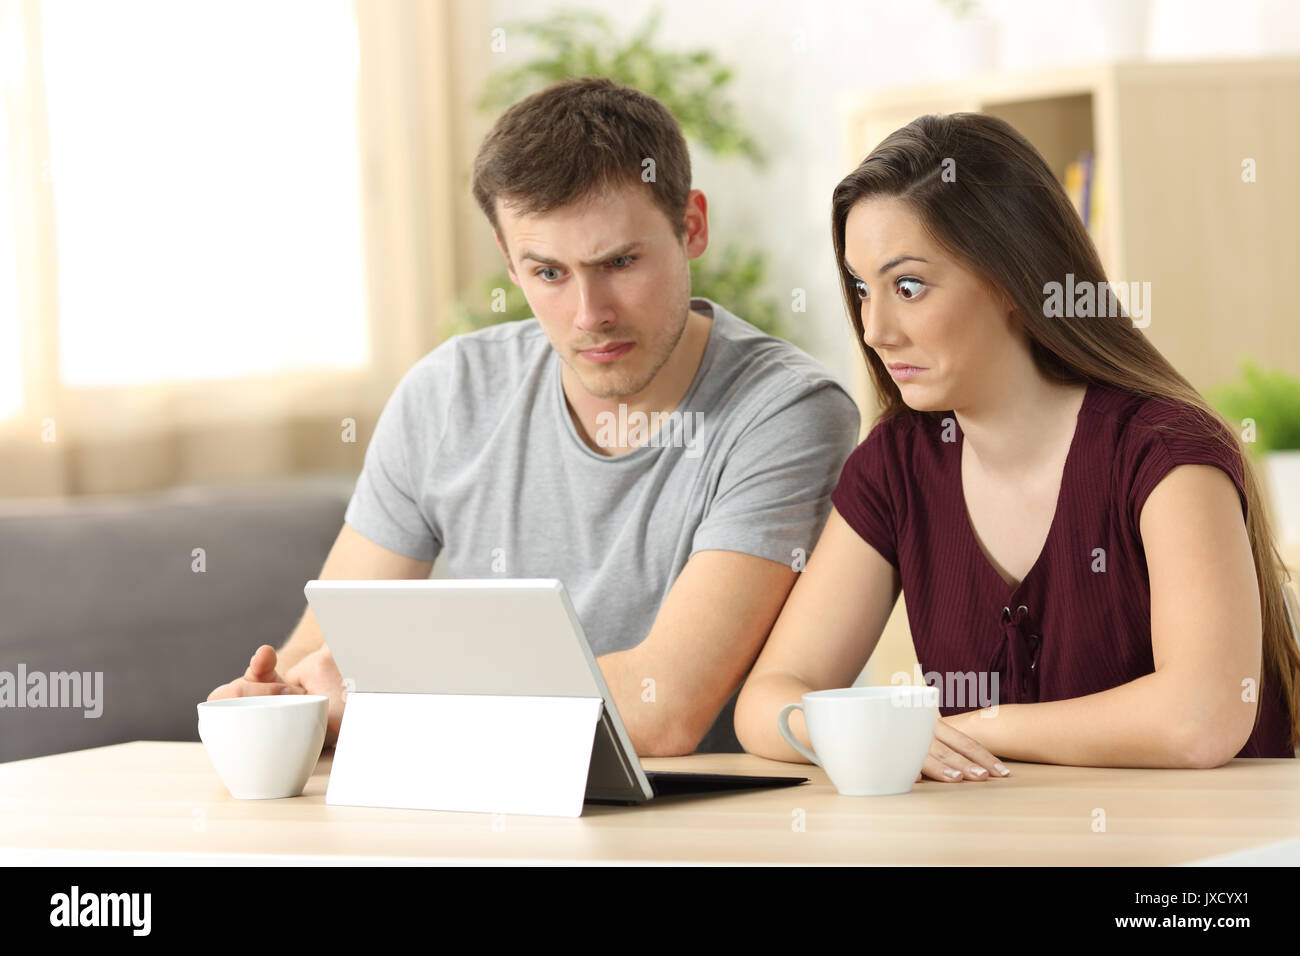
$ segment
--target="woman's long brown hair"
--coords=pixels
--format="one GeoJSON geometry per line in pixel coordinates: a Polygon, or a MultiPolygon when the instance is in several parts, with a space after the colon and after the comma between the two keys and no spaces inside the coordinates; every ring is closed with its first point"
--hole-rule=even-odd
{"type": "Polygon", "coordinates": [[[1166,399],[1194,409],[1208,434],[1232,447],[1241,460],[1247,506],[1246,525],[1259,587],[1263,630],[1263,661],[1255,724],[1263,710],[1268,684],[1275,679],[1291,719],[1291,746],[1300,748],[1300,653],[1290,635],[1282,587],[1291,578],[1275,546],[1257,478],[1237,433],[1147,339],[1121,307],[1081,323],[1047,316],[1043,294],[1047,282],[1064,283],[1071,273],[1076,286],[1095,282],[1094,289],[1108,289],[1101,260],[1078,214],[1042,156],[1007,122],[982,113],[923,116],[885,138],[834,190],[832,208],[832,233],[845,303],[881,406],[879,420],[899,415],[938,415],[911,411],[881,359],[866,345],[854,280],[844,265],[846,220],[851,207],[869,197],[893,197],[908,204],[937,243],[1012,302],[1040,372],[1056,382],[1098,382],[1143,395],[1166,399]]]}

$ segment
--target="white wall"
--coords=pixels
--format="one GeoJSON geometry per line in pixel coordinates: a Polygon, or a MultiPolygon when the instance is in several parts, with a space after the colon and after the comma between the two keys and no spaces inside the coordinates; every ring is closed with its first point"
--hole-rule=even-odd
{"type": "MultiPolygon", "coordinates": [[[[962,27],[937,0],[807,0],[796,2],[756,2],[752,0],[658,0],[664,14],[658,42],[681,49],[708,48],[737,69],[733,90],[742,114],[770,154],[767,167],[754,170],[741,161],[719,161],[693,149],[694,182],[710,199],[712,241],[720,246],[734,238],[752,242],[767,251],[772,295],[787,303],[795,287],[807,290],[808,313],[790,317],[806,325],[805,345],[848,385],[858,358],[838,288],[830,241],[829,205],[832,188],[854,163],[846,155],[837,111],[849,96],[873,89],[951,79],[980,66],[962,27]]],[[[988,65],[1028,69],[1093,60],[1112,54],[1171,59],[1300,53],[1300,3],[1295,0],[1235,0],[1230,4],[1200,0],[1151,0],[1144,35],[1140,0],[981,0],[979,6],[999,42],[988,65]]],[[[540,17],[575,4],[548,0],[489,0],[466,19],[466,40],[474,44],[483,25],[540,17]]],[[[629,33],[656,4],[650,0],[593,0],[581,6],[598,9],[629,33]]],[[[464,64],[468,84],[473,87],[482,72],[504,62],[471,53],[464,64]]],[[[474,246],[490,270],[500,262],[485,225],[474,246]]],[[[525,55],[515,47],[501,56],[525,55]]]]}

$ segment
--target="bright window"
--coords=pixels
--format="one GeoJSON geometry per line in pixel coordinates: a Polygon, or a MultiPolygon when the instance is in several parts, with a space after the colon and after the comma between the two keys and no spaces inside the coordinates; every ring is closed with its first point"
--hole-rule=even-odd
{"type": "MultiPolygon", "coordinates": [[[[23,391],[17,277],[16,243],[17,225],[12,190],[16,171],[12,164],[5,104],[0,101],[0,419],[13,415],[20,407],[23,391]]],[[[0,88],[17,89],[24,65],[22,36],[18,19],[11,11],[0,11],[0,68],[8,74],[0,88]]]]}
{"type": "Polygon", "coordinates": [[[368,359],[356,106],[358,43],[350,0],[45,0],[41,7],[57,242],[61,380],[64,385],[81,386],[224,378],[311,369],[361,367],[368,359]]]}

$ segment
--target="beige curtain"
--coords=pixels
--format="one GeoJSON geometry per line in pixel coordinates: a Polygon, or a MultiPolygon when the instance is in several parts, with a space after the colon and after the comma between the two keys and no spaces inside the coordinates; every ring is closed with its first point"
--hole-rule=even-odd
{"type": "MultiPolygon", "coordinates": [[[[357,474],[378,412],[400,376],[439,341],[439,321],[454,300],[458,266],[455,232],[460,181],[457,158],[463,155],[453,99],[455,9],[443,2],[354,1],[360,45],[358,123],[372,363],[362,372],[295,373],[235,381],[69,389],[58,381],[58,247],[48,163],[47,112],[42,78],[40,0],[0,0],[1,106],[10,145],[16,223],[0,223],[17,231],[25,402],[18,416],[0,422],[0,496],[53,496],[152,490],[170,485],[312,473],[357,474]],[[21,64],[7,54],[22,49],[21,64]]],[[[194,348],[202,348],[203,330],[197,328],[194,348]]]]}

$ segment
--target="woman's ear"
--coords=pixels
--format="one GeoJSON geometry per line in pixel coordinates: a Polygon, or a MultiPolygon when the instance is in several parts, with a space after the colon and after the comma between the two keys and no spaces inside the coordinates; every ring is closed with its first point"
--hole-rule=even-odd
{"type": "Polygon", "coordinates": [[[1024,317],[1020,315],[1018,308],[1008,297],[1003,297],[1002,300],[1004,313],[1007,317],[1009,323],[1016,327],[1021,328],[1024,326],[1024,317]]]}
{"type": "Polygon", "coordinates": [[[999,287],[986,280],[982,280],[985,290],[996,304],[999,313],[1003,316],[1008,328],[1015,329],[1023,327],[1023,317],[1019,315],[1019,311],[1017,305],[1007,293],[999,287]]]}
{"type": "Polygon", "coordinates": [[[999,287],[994,287],[992,290],[993,295],[1004,315],[1011,316],[1017,311],[1016,306],[1009,295],[1004,290],[999,287]]]}

